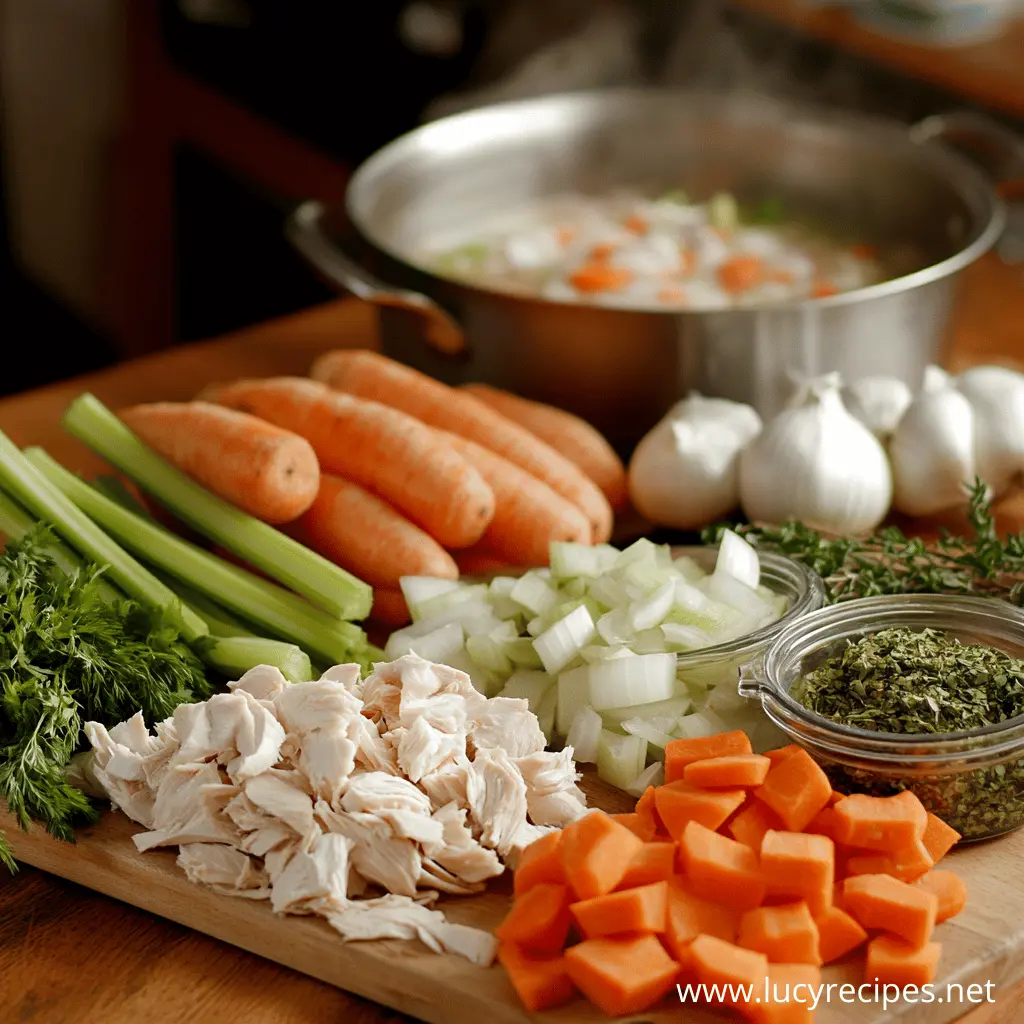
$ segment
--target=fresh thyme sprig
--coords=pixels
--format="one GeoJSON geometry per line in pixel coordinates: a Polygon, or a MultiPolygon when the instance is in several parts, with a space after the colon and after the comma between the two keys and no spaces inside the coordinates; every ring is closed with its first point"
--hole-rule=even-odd
{"type": "MultiPolygon", "coordinates": [[[[752,543],[778,551],[808,566],[823,578],[830,602],[887,594],[932,593],[952,593],[1002,598],[1024,606],[1024,531],[999,538],[985,485],[977,479],[970,492],[967,516],[971,531],[969,536],[956,536],[945,529],[936,541],[928,543],[918,538],[908,538],[897,526],[886,527],[865,539],[832,538],[793,520],[777,528],[748,524],[732,527],[752,543]]],[[[716,543],[725,527],[716,526],[706,529],[701,538],[707,543],[716,543]]]]}

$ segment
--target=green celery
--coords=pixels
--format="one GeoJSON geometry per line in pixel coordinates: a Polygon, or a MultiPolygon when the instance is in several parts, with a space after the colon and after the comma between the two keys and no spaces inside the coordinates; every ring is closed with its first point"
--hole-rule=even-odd
{"type": "Polygon", "coordinates": [[[153,521],[135,514],[103,495],[60,465],[40,448],[29,448],[24,456],[43,476],[130,551],[274,635],[295,643],[319,660],[334,664],[350,661],[354,651],[365,645],[365,635],[357,626],[337,619],[294,594],[223,560],[172,533],[153,521]]]}
{"type": "Polygon", "coordinates": [[[188,642],[209,633],[202,619],[181,603],[174,593],[129,555],[31,464],[7,435],[0,431],[0,486],[46,523],[80,554],[97,565],[106,567],[106,574],[125,594],[148,606],[161,608],[188,642]]]}
{"type": "Polygon", "coordinates": [[[207,624],[212,637],[254,637],[259,636],[220,605],[189,585],[160,570],[154,570],[154,574],[169,586],[180,598],[183,602],[194,610],[207,624]]]}
{"type": "Polygon", "coordinates": [[[62,420],[64,428],[110,462],[202,534],[222,544],[264,572],[308,598],[324,610],[349,619],[363,619],[370,613],[373,592],[369,585],[269,525],[251,517],[203,488],[146,446],[137,436],[93,395],[86,393],[73,400],[62,420]]]}
{"type": "Polygon", "coordinates": [[[201,652],[205,661],[231,680],[240,678],[246,671],[258,665],[270,665],[277,668],[289,682],[296,683],[308,681],[313,678],[312,666],[308,655],[295,645],[260,637],[239,636],[235,637],[212,637],[204,644],[201,652]]]}

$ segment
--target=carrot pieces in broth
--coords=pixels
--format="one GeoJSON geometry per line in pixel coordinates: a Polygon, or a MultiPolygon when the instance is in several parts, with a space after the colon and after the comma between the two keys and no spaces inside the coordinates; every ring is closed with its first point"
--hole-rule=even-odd
{"type": "Polygon", "coordinates": [[[810,1004],[786,995],[786,985],[817,985],[820,968],[866,947],[866,979],[915,985],[933,980],[941,952],[935,926],[963,910],[967,888],[953,872],[933,868],[958,837],[944,823],[930,817],[912,792],[890,797],[835,794],[817,764],[798,746],[754,756],[743,732],[670,743],[674,781],[646,789],[630,814],[610,815],[595,810],[560,832],[548,834],[524,851],[514,879],[516,904],[498,933],[511,979],[527,1009],[568,999],[559,980],[567,976],[573,988],[607,1014],[641,1013],[655,1006],[676,984],[751,985],[754,993],[779,991],[768,999],[748,1001],[719,992],[718,1005],[726,1005],[759,1024],[808,1024],[815,1016],[810,1004]],[[573,925],[563,938],[565,892],[573,925]]]}

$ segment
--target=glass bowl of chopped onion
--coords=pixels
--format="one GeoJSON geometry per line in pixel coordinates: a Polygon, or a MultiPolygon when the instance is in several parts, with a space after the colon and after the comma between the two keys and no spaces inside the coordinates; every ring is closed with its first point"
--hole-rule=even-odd
{"type": "Polygon", "coordinates": [[[927,809],[958,831],[966,842],[1008,833],[1024,825],[1024,610],[997,599],[935,594],[882,596],[853,600],[818,610],[786,625],[756,658],[741,668],[740,695],[755,700],[788,740],[805,748],[825,770],[837,791],[887,795],[908,789],[915,792],[927,809]]]}

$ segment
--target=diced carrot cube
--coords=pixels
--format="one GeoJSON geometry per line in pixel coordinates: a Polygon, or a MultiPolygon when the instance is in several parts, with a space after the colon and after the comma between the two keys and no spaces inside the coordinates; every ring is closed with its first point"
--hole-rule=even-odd
{"type": "Polygon", "coordinates": [[[585,938],[596,938],[627,933],[660,933],[665,930],[667,914],[667,883],[663,881],[652,884],[615,892],[572,904],[569,910],[585,938]]]}
{"type": "Polygon", "coordinates": [[[769,758],[774,765],[787,757],[791,754],[799,751],[803,748],[796,744],[791,744],[764,752],[764,756],[769,758]]]}
{"type": "Polygon", "coordinates": [[[940,869],[930,871],[917,880],[916,885],[921,888],[934,894],[938,901],[936,921],[941,922],[959,914],[965,907],[968,896],[967,886],[960,877],[949,871],[940,869]]]}
{"type": "Polygon", "coordinates": [[[805,833],[825,835],[834,840],[835,818],[835,812],[832,806],[825,806],[804,829],[805,833]]]}
{"type": "Polygon", "coordinates": [[[887,874],[907,882],[915,881],[931,869],[933,862],[922,842],[918,840],[904,848],[890,853],[871,852],[867,853],[853,853],[845,858],[844,872],[848,876],[870,874],[887,874]]]}
{"type": "Polygon", "coordinates": [[[807,752],[801,749],[775,763],[769,772],[762,786],[754,791],[755,796],[763,801],[779,815],[787,830],[794,832],[802,832],[821,810],[828,804],[832,790],[828,778],[819,766],[807,752]]]}
{"type": "Polygon", "coordinates": [[[518,897],[537,884],[544,883],[565,884],[565,874],[562,864],[561,853],[562,831],[555,831],[547,834],[529,845],[523,852],[514,873],[514,894],[518,897]]]}
{"type": "Polygon", "coordinates": [[[706,737],[673,740],[665,746],[665,782],[670,783],[682,779],[685,767],[694,762],[707,759],[733,755],[752,754],[752,748],[747,734],[739,729],[706,737]]]}
{"type": "Polygon", "coordinates": [[[706,788],[726,788],[758,786],[762,784],[772,763],[768,758],[758,755],[729,755],[706,759],[686,765],[683,770],[683,779],[695,786],[706,788]]]}
{"type": "Polygon", "coordinates": [[[825,836],[790,832],[768,831],[762,841],[760,862],[767,894],[774,897],[784,897],[792,900],[801,899],[807,903],[812,915],[817,915],[831,905],[835,878],[835,849],[832,840],[825,836]]]}
{"type": "Polygon", "coordinates": [[[933,892],[903,882],[886,874],[852,876],[843,883],[847,909],[865,928],[883,930],[896,935],[912,945],[920,947],[930,941],[935,926],[938,908],[938,898],[933,892]]]}
{"type": "Polygon", "coordinates": [[[563,869],[568,883],[578,900],[589,899],[612,891],[620,882],[633,858],[644,843],[641,839],[603,812],[594,811],[579,819],[562,831],[561,854],[563,869]]]}
{"type": "Polygon", "coordinates": [[[819,936],[819,951],[823,965],[831,963],[863,944],[868,938],[867,932],[856,920],[843,910],[836,906],[831,906],[815,918],[819,936]]]}
{"type": "Polygon", "coordinates": [[[656,810],[656,787],[650,785],[638,800],[634,810],[643,823],[644,832],[650,831],[651,835],[655,836],[661,831],[665,831],[656,810]]]}
{"type": "Polygon", "coordinates": [[[714,893],[716,900],[726,906],[739,910],[751,909],[760,905],[765,896],[765,884],[756,854],[749,847],[719,834],[691,820],[685,827],[680,843],[680,856],[687,876],[694,885],[707,892],[714,893]]]}
{"type": "Polygon", "coordinates": [[[668,883],[668,907],[667,924],[663,940],[671,955],[683,965],[689,963],[688,946],[698,935],[707,934],[731,943],[735,942],[738,930],[739,912],[706,899],[698,895],[687,880],[680,876],[676,876],[668,883]]]}
{"type": "Polygon", "coordinates": [[[746,791],[742,789],[709,790],[700,788],[683,779],[657,788],[655,797],[658,814],[672,838],[678,841],[688,822],[695,821],[714,831],[718,829],[746,800],[746,791]]]}
{"type": "Polygon", "coordinates": [[[759,852],[765,834],[771,830],[783,830],[782,820],[766,804],[755,800],[743,808],[727,823],[726,828],[733,838],[759,852]]]}
{"type": "Polygon", "coordinates": [[[755,1000],[761,996],[768,973],[768,962],[764,954],[745,949],[710,935],[702,934],[693,940],[689,948],[690,963],[699,983],[705,987],[717,986],[722,1005],[734,1007],[743,1012],[749,1012],[755,1000]],[[731,989],[732,998],[728,997],[731,989]]]}
{"type": "Polygon", "coordinates": [[[740,921],[738,944],[742,947],[764,953],[770,962],[820,965],[819,940],[817,927],[805,901],[782,905],[759,907],[744,913],[740,921]]]}
{"type": "Polygon", "coordinates": [[[607,1015],[612,1016],[643,1012],[659,1001],[674,985],[679,974],[679,967],[652,934],[634,937],[587,939],[568,949],[565,954],[566,965],[572,982],[587,998],[607,1015]]]}
{"type": "Polygon", "coordinates": [[[915,946],[890,935],[880,935],[868,942],[865,970],[865,983],[894,984],[902,988],[913,985],[919,988],[934,982],[941,953],[941,943],[929,942],[921,946],[915,946]]]}
{"type": "Polygon", "coordinates": [[[561,955],[548,958],[534,957],[513,946],[502,945],[498,952],[498,958],[521,1002],[528,1011],[537,1012],[564,1004],[572,998],[575,990],[567,971],[565,957],[561,955]]]}
{"type": "Polygon", "coordinates": [[[915,794],[909,791],[904,791],[892,796],[882,797],[854,794],[835,806],[836,822],[835,837],[837,841],[853,847],[888,852],[907,847],[922,839],[927,823],[927,813],[915,794]]]}
{"type": "Polygon", "coordinates": [[[611,814],[612,818],[635,834],[646,843],[652,841],[656,831],[649,819],[634,812],[633,813],[611,814]]]}
{"type": "Polygon", "coordinates": [[[536,955],[555,955],[561,952],[565,944],[571,922],[569,907],[570,898],[569,891],[565,886],[548,883],[538,883],[516,899],[506,917],[495,930],[496,936],[505,944],[520,947],[536,955]]]}
{"type": "Polygon", "coordinates": [[[635,855],[617,888],[622,890],[667,880],[675,873],[676,849],[674,842],[648,842],[635,855]]]}
{"type": "Polygon", "coordinates": [[[846,794],[841,793],[837,791],[833,790],[829,802],[830,806],[834,806],[837,803],[846,798],[846,794]]]}
{"type": "Polygon", "coordinates": [[[922,842],[932,858],[933,864],[938,864],[943,858],[961,838],[958,832],[935,815],[928,811],[927,816],[927,822],[922,838],[922,842]]]}

